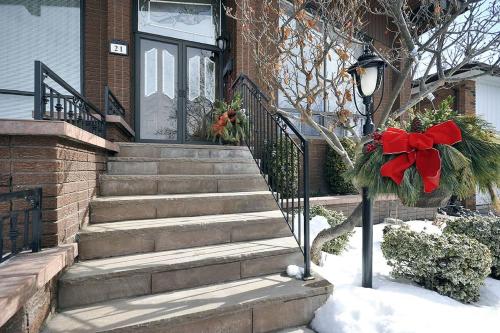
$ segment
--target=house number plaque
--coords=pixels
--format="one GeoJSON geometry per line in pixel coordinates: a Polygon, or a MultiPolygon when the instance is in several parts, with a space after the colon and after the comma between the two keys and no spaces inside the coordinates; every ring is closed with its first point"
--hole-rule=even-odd
{"type": "Polygon", "coordinates": [[[120,55],[124,55],[124,56],[128,55],[128,42],[123,41],[119,40],[112,40],[110,43],[110,53],[120,55]]]}

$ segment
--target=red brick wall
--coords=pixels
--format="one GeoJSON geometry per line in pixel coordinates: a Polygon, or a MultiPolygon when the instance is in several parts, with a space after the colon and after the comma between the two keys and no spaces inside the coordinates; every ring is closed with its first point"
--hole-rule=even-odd
{"type": "Polygon", "coordinates": [[[0,136],[0,193],[42,186],[43,190],[42,213],[43,217],[42,230],[42,246],[47,247],[75,241],[75,236],[82,225],[88,223],[89,217],[89,200],[98,193],[98,176],[105,171],[107,151],[58,137],[36,136],[0,136]]]}
{"type": "Polygon", "coordinates": [[[432,109],[434,104],[435,108],[445,99],[450,96],[454,96],[455,102],[454,109],[458,111],[460,114],[464,114],[475,115],[475,107],[476,103],[475,98],[475,81],[468,80],[453,85],[449,85],[441,88],[434,92],[435,99],[432,103],[427,99],[425,99],[417,105],[417,110],[422,111],[426,109],[432,109]]]}

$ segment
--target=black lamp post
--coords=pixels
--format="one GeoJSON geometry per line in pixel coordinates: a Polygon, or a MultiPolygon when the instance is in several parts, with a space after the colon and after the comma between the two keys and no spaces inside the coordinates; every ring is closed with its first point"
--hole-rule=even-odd
{"type": "MultiPolygon", "coordinates": [[[[358,58],[357,62],[350,67],[348,71],[353,78],[354,84],[363,100],[365,107],[365,113],[361,112],[356,104],[359,113],[366,118],[363,128],[363,135],[371,135],[374,131],[373,115],[380,105],[374,110],[373,99],[373,95],[383,81],[384,71],[386,64],[383,60],[372,52],[369,45],[365,45],[363,54],[358,58]]],[[[372,201],[368,196],[368,188],[364,187],[362,189],[362,287],[372,288],[373,239],[372,205],[372,201]]],[[[356,91],[354,91],[354,98],[356,103],[356,91]]]]}

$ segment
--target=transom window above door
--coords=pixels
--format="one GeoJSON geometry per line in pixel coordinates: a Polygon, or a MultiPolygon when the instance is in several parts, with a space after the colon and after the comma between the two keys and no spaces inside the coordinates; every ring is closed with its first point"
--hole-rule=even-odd
{"type": "Polygon", "coordinates": [[[207,0],[173,1],[165,0],[138,0],[138,30],[143,32],[206,44],[216,45],[216,39],[220,31],[220,0],[213,1],[207,0]]]}

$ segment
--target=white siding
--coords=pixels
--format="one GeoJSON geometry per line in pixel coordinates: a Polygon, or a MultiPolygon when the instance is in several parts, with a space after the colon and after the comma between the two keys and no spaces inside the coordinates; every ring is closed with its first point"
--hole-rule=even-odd
{"type": "MultiPolygon", "coordinates": [[[[481,77],[476,80],[476,114],[480,116],[487,121],[494,125],[498,132],[500,129],[500,77],[487,76],[481,77]]],[[[476,204],[480,205],[483,204],[488,204],[490,200],[488,193],[477,193],[476,198],[476,204]]],[[[498,172],[498,170],[492,170],[492,172],[498,172]]]]}

